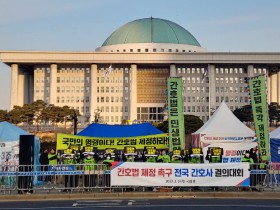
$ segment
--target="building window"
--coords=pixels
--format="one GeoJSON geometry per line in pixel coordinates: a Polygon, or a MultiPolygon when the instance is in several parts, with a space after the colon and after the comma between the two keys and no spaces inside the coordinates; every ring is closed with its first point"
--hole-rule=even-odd
{"type": "Polygon", "coordinates": [[[57,93],[60,93],[60,87],[57,87],[57,93]]]}
{"type": "Polygon", "coordinates": [[[141,52],[141,49],[137,49],[137,52],[141,52]]]}
{"type": "Polygon", "coordinates": [[[106,97],[106,102],[109,102],[109,97],[106,97]]]}
{"type": "Polygon", "coordinates": [[[60,83],[60,77],[57,77],[57,83],[60,83]]]}
{"type": "Polygon", "coordinates": [[[156,52],[156,48],[153,48],[153,52],[156,52]]]}

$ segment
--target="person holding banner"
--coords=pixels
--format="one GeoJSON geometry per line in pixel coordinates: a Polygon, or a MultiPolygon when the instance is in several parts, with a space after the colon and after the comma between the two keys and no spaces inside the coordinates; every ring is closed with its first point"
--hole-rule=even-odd
{"type": "Polygon", "coordinates": [[[161,156],[160,154],[157,158],[157,162],[168,163],[170,163],[170,156],[166,154],[166,150],[164,148],[161,152],[161,156]]]}
{"type": "MultiPolygon", "coordinates": [[[[110,169],[112,165],[112,161],[113,163],[114,161],[115,156],[113,156],[109,153],[105,153],[104,156],[103,164],[107,165],[106,166],[106,169],[104,170],[105,174],[104,178],[105,184],[104,182],[105,187],[109,187],[111,186],[110,179],[110,169]]],[[[110,189],[107,189],[106,192],[110,192],[110,189]]],[[[108,150],[106,151],[108,152],[108,150]]],[[[114,153],[112,154],[114,155],[114,153]]]]}
{"type": "MultiPolygon", "coordinates": [[[[245,153],[244,157],[242,158],[242,162],[248,162],[250,165],[250,169],[252,169],[254,165],[254,161],[250,156],[250,152],[247,150],[245,153]]],[[[250,177],[250,186],[252,187],[253,185],[254,175],[251,174],[250,177]]],[[[253,191],[259,191],[254,187],[250,189],[253,191]]]]}
{"type": "Polygon", "coordinates": [[[86,188],[85,191],[89,191],[89,189],[87,189],[95,186],[96,174],[95,175],[96,167],[95,163],[96,164],[98,160],[98,158],[96,157],[94,152],[85,152],[83,153],[84,157],[83,161],[84,167],[84,173],[85,171],[84,180],[84,187],[86,188]]]}
{"type": "Polygon", "coordinates": [[[156,163],[157,156],[156,153],[156,149],[155,147],[147,146],[144,148],[143,161],[144,162],[149,162],[156,163]]]}
{"type": "MultiPolygon", "coordinates": [[[[76,163],[75,153],[74,155],[72,150],[72,153],[69,149],[64,152],[66,153],[62,155],[63,163],[65,165],[73,170],[76,170],[76,166],[77,162],[76,163]]],[[[72,190],[68,188],[70,188],[77,187],[78,183],[78,177],[75,175],[65,175],[64,181],[64,185],[65,189],[64,188],[63,192],[68,192],[72,190]]]]}
{"type": "Polygon", "coordinates": [[[189,163],[196,164],[200,164],[204,162],[203,159],[204,159],[203,156],[202,149],[200,148],[190,148],[189,163]]]}
{"type": "Polygon", "coordinates": [[[183,162],[182,158],[183,159],[181,155],[181,151],[179,150],[174,150],[172,155],[171,162],[172,163],[182,163],[183,162]]]}

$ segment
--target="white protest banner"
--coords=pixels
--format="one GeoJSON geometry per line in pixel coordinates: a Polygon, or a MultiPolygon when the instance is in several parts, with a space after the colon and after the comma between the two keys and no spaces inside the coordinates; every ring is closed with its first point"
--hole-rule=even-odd
{"type": "Polygon", "coordinates": [[[3,165],[17,165],[19,160],[19,142],[17,141],[13,141],[15,142],[1,142],[0,145],[0,164],[3,165]]]}
{"type": "Polygon", "coordinates": [[[249,163],[244,163],[224,164],[220,163],[210,164],[187,164],[165,163],[152,163],[130,162],[121,162],[111,170],[111,185],[114,186],[250,186],[250,180],[249,163]]]}
{"type": "MultiPolygon", "coordinates": [[[[246,141],[226,143],[214,143],[216,142],[207,143],[203,141],[202,140],[201,145],[203,149],[203,153],[204,157],[206,157],[208,148],[211,147],[218,147],[223,148],[223,157],[228,158],[224,163],[233,163],[234,161],[235,160],[234,158],[239,156],[239,157],[243,157],[245,154],[246,150],[250,150],[250,149],[255,147],[258,146],[258,143],[253,140],[249,140],[251,141],[246,141]],[[230,157],[235,157],[233,158],[230,157]]],[[[240,161],[235,161],[236,162],[242,162],[240,161]]]]}

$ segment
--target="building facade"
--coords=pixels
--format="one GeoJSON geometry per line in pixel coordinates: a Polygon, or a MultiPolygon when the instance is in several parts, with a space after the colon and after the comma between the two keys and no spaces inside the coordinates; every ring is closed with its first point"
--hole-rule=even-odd
{"type": "Polygon", "coordinates": [[[280,53],[263,53],[259,52],[253,53],[207,52],[206,48],[201,47],[198,41],[185,29],[171,21],[153,18],[146,18],[130,22],[114,31],[95,52],[62,52],[30,51],[0,51],[1,61],[11,67],[12,76],[11,85],[11,109],[15,105],[20,105],[38,100],[43,100],[48,103],[60,106],[66,105],[78,110],[90,122],[94,121],[95,115],[99,112],[102,122],[110,124],[119,124],[124,120],[129,120],[141,122],[151,122],[162,121],[166,101],[167,77],[182,77],[183,83],[183,91],[184,113],[198,116],[205,122],[223,100],[233,110],[249,103],[248,94],[246,88],[245,78],[264,74],[268,75],[268,102],[276,102],[280,105],[280,53]]]}

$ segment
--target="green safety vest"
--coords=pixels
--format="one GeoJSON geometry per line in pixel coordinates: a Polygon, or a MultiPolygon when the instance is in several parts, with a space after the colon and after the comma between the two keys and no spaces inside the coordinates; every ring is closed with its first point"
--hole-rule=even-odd
{"type": "Polygon", "coordinates": [[[192,157],[191,159],[190,157],[189,163],[198,164],[202,163],[201,162],[201,159],[200,158],[196,158],[192,157]]]}
{"type": "Polygon", "coordinates": [[[129,159],[128,157],[126,162],[134,162],[134,158],[133,157],[130,161],[129,159]]]}
{"type": "Polygon", "coordinates": [[[50,165],[57,165],[57,156],[55,159],[49,160],[52,158],[58,155],[54,154],[48,154],[49,164],[50,165]]]}
{"type": "Polygon", "coordinates": [[[63,164],[68,165],[75,165],[74,169],[77,170],[78,168],[76,164],[77,164],[76,160],[73,158],[66,158],[63,160],[63,164]]]}
{"type": "MultiPolygon", "coordinates": [[[[110,160],[112,159],[108,160],[107,159],[103,161],[104,164],[114,162],[114,160],[110,160]]],[[[106,170],[110,170],[110,165],[106,165],[106,170]]]]}
{"type": "Polygon", "coordinates": [[[85,165],[84,166],[84,170],[96,170],[95,159],[94,158],[90,158],[90,159],[85,158],[84,157],[83,162],[85,165]]]}
{"type": "Polygon", "coordinates": [[[216,156],[210,156],[210,163],[221,163],[221,158],[216,156]]]}
{"type": "Polygon", "coordinates": [[[254,162],[252,158],[248,158],[244,157],[242,158],[242,162],[249,162],[250,164],[254,164],[254,162]]]}
{"type": "Polygon", "coordinates": [[[177,159],[173,159],[172,157],[171,163],[182,163],[182,160],[177,159]]]}
{"type": "Polygon", "coordinates": [[[159,155],[158,158],[158,160],[163,160],[163,163],[170,163],[170,156],[166,155],[162,156],[163,155],[159,155]]]}
{"type": "Polygon", "coordinates": [[[156,161],[156,157],[155,156],[151,156],[146,158],[146,162],[151,162],[155,163],[156,161]]]}

